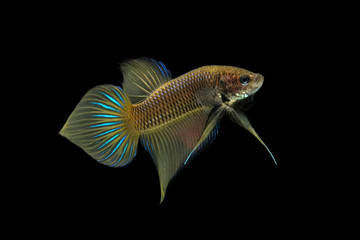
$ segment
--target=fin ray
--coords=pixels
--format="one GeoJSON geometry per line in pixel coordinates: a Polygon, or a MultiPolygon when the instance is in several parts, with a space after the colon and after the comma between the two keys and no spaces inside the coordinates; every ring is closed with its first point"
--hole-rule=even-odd
{"type": "Polygon", "coordinates": [[[166,191],[167,186],[170,181],[184,165],[185,162],[197,146],[206,139],[218,122],[218,118],[211,118],[210,123],[208,120],[211,109],[204,107],[170,122],[160,127],[155,131],[145,133],[140,136],[141,142],[144,147],[150,154],[157,168],[159,176],[161,189],[161,201],[163,201],[166,191]],[[202,137],[205,131],[206,131],[206,136],[202,137]]]}
{"type": "Polygon", "coordinates": [[[171,79],[171,73],[165,66],[162,62],[158,62],[152,59],[148,58],[140,58],[127,61],[121,64],[120,68],[123,74],[124,81],[123,83],[124,91],[129,98],[132,103],[137,103],[143,100],[159,87],[171,79]]]}
{"type": "Polygon", "coordinates": [[[88,154],[99,162],[106,165],[114,167],[121,167],[131,162],[131,159],[136,155],[138,140],[138,135],[130,132],[127,127],[125,114],[128,108],[131,104],[130,100],[126,96],[121,88],[111,85],[102,85],[92,89],[83,97],[70,116],[60,132],[60,134],[67,138],[72,142],[80,147],[88,154]]]}
{"type": "Polygon", "coordinates": [[[269,149],[263,141],[256,132],[255,130],[250,123],[248,119],[244,113],[240,111],[237,111],[231,108],[227,108],[228,112],[230,115],[231,119],[235,122],[240,125],[247,130],[257,138],[260,143],[264,146],[272,158],[275,164],[276,166],[277,164],[277,163],[273,155],[269,149]]]}
{"type": "Polygon", "coordinates": [[[203,151],[208,145],[212,143],[212,142],[215,138],[218,132],[219,127],[220,127],[219,123],[223,116],[224,116],[223,112],[224,114],[223,108],[215,108],[210,114],[210,115],[205,128],[200,138],[195,146],[185,161],[184,164],[185,165],[193,159],[203,151]]]}

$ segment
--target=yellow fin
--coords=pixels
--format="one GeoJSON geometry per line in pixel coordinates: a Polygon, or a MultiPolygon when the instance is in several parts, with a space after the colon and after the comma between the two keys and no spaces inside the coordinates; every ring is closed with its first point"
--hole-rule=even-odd
{"type": "Polygon", "coordinates": [[[276,166],[277,164],[277,163],[273,155],[269,149],[256,132],[254,128],[251,125],[248,119],[244,113],[240,111],[237,111],[232,108],[226,108],[232,120],[243,127],[256,137],[259,141],[266,149],[271,156],[276,166]]]}
{"type": "Polygon", "coordinates": [[[76,107],[59,133],[81,148],[92,157],[102,164],[114,167],[120,167],[130,163],[136,154],[139,136],[128,129],[128,125],[126,121],[126,114],[127,110],[131,104],[130,100],[126,96],[121,88],[113,85],[102,85],[94,88],[87,92],[76,107]]]}
{"type": "Polygon", "coordinates": [[[184,165],[184,163],[197,144],[203,133],[207,122],[209,113],[211,109],[207,108],[202,108],[196,110],[170,122],[152,131],[145,133],[140,136],[140,140],[144,147],[150,154],[157,168],[159,176],[161,191],[161,203],[164,199],[167,187],[169,182],[184,165]]]}
{"type": "Polygon", "coordinates": [[[185,166],[191,159],[192,159],[197,156],[200,152],[204,150],[204,148],[208,146],[215,138],[218,133],[219,125],[219,123],[222,118],[224,114],[223,108],[216,108],[208,115],[210,115],[205,127],[205,128],[201,136],[191,152],[184,163],[185,166]]]}
{"type": "Polygon", "coordinates": [[[121,64],[120,67],[123,74],[123,85],[124,91],[129,98],[132,103],[137,103],[143,100],[153,92],[159,87],[171,79],[171,73],[162,62],[158,62],[153,59],[149,58],[140,58],[126,61],[121,64]]]}

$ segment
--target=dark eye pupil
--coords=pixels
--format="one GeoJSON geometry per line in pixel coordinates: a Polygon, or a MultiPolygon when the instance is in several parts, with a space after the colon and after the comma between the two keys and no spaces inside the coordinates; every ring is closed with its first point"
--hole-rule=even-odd
{"type": "Polygon", "coordinates": [[[241,76],[240,79],[241,84],[246,85],[249,83],[250,79],[251,78],[247,75],[243,75],[245,76],[241,76]]]}

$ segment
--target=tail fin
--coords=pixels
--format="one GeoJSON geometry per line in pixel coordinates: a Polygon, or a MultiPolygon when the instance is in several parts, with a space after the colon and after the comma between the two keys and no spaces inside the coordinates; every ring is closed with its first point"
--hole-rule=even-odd
{"type": "Polygon", "coordinates": [[[81,100],[74,110],[59,133],[81,148],[92,157],[102,164],[114,167],[120,167],[130,163],[135,156],[137,151],[138,141],[139,135],[131,130],[126,119],[131,103],[128,97],[124,94],[123,90],[119,87],[111,85],[101,85],[90,90],[81,100]]]}

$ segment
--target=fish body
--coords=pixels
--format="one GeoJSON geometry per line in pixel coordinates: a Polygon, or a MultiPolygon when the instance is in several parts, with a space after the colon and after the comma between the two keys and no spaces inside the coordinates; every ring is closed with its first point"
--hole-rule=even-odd
{"type": "Polygon", "coordinates": [[[124,77],[123,88],[111,85],[101,85],[90,90],[80,101],[60,132],[64,136],[83,149],[91,156],[99,162],[112,167],[119,167],[127,165],[135,157],[139,141],[150,154],[158,170],[161,190],[161,202],[163,201],[168,184],[177,172],[206,147],[217,135],[220,121],[225,114],[229,115],[234,121],[249,131],[269,150],[252,127],[242,110],[244,103],[250,100],[263,83],[263,76],[241,68],[226,66],[207,66],[198,68],[176,78],[172,79],[170,72],[163,63],[147,58],[142,58],[127,61],[120,65],[124,77]]]}

